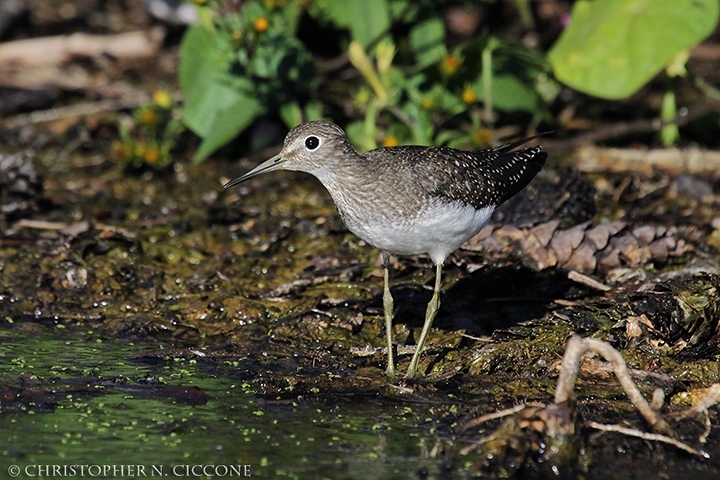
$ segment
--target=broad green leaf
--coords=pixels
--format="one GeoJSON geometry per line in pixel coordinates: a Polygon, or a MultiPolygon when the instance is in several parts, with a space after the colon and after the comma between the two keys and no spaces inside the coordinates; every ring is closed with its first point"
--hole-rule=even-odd
{"type": "Polygon", "coordinates": [[[303,119],[303,114],[302,110],[297,102],[293,101],[294,102],[287,102],[281,105],[279,111],[280,116],[287,127],[291,128],[302,123],[303,119]]]}
{"type": "Polygon", "coordinates": [[[220,95],[227,100],[222,109],[218,108],[213,116],[209,118],[207,133],[202,136],[203,140],[193,158],[195,162],[201,161],[224,144],[228,142],[251,123],[256,117],[264,111],[264,106],[254,97],[244,95],[234,88],[226,86],[224,92],[218,84],[220,95]]]}
{"type": "Polygon", "coordinates": [[[448,52],[444,43],[445,35],[445,28],[443,20],[438,16],[434,16],[416,25],[410,32],[410,43],[414,52],[416,60],[421,68],[440,61],[447,56],[448,52]]]}
{"type": "Polygon", "coordinates": [[[391,0],[388,2],[391,18],[398,19],[402,16],[405,21],[412,22],[413,18],[417,15],[421,2],[417,2],[416,0],[391,0]]]}
{"type": "Polygon", "coordinates": [[[570,24],[548,55],[555,74],[560,81],[577,90],[603,98],[618,99],[632,95],[670,63],[677,54],[696,45],[709,35],[717,25],[720,6],[719,0],[577,0],[573,7],[570,24]]]}
{"type": "Polygon", "coordinates": [[[306,121],[321,120],[323,117],[323,108],[321,103],[317,101],[311,101],[306,105],[304,110],[305,116],[306,121]]]}
{"type": "Polygon", "coordinates": [[[355,121],[345,126],[345,130],[347,135],[351,142],[356,148],[367,143],[364,121],[355,121]]]}
{"type": "Polygon", "coordinates": [[[199,136],[204,138],[212,132],[215,119],[221,111],[225,110],[230,105],[237,101],[240,94],[232,88],[216,80],[212,83],[204,87],[202,95],[197,95],[195,99],[191,102],[186,101],[183,107],[183,122],[194,132],[199,136]]]}
{"type": "Polygon", "coordinates": [[[517,76],[509,74],[498,74],[493,77],[492,91],[493,103],[495,108],[506,112],[523,111],[533,113],[538,109],[538,96],[534,89],[529,85],[521,81],[517,76]]]}
{"type": "Polygon", "coordinates": [[[388,0],[329,0],[325,5],[330,18],[338,25],[349,29],[353,40],[358,42],[365,48],[388,29],[391,23],[388,0]]]}
{"type": "MultiPolygon", "coordinates": [[[[522,79],[515,75],[510,73],[495,73],[492,78],[492,82],[491,87],[493,108],[507,112],[525,111],[523,112],[535,113],[540,107],[539,95],[530,84],[526,83],[522,79]]],[[[484,90],[482,78],[478,78],[472,87],[479,100],[484,100],[484,90]]]]}
{"type": "Polygon", "coordinates": [[[213,105],[222,103],[225,99],[217,99],[216,84],[219,77],[226,72],[229,62],[226,56],[218,49],[215,35],[201,26],[192,26],[185,34],[181,43],[179,63],[179,79],[183,97],[183,122],[194,132],[202,137],[207,133],[210,127],[209,117],[212,116],[213,105]]]}
{"type": "Polygon", "coordinates": [[[184,98],[182,116],[183,122],[203,140],[193,159],[198,162],[230,140],[251,123],[255,117],[264,111],[264,106],[250,93],[251,87],[247,79],[232,76],[227,73],[229,66],[229,59],[218,46],[215,35],[203,27],[195,26],[188,30],[182,41],[179,68],[180,83],[184,98]]]}

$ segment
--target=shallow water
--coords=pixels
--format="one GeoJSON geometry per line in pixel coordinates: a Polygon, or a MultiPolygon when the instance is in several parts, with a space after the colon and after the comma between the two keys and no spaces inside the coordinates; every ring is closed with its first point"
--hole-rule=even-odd
{"type": "Polygon", "coordinates": [[[60,330],[26,333],[8,328],[0,331],[0,383],[20,388],[35,386],[47,393],[51,403],[5,402],[0,415],[2,478],[16,466],[20,473],[17,478],[98,477],[103,478],[182,477],[187,478],[230,477],[387,479],[422,477],[424,471],[437,473],[443,458],[429,458],[437,440],[428,426],[422,426],[428,406],[411,406],[359,396],[276,401],[257,396],[233,376],[232,365],[203,366],[191,361],[168,361],[153,365],[133,362],[131,355],[148,350],[147,346],[60,330]],[[157,379],[162,386],[199,386],[208,398],[203,405],[201,397],[165,396],[153,390],[139,391],[146,379],[157,379]]]}

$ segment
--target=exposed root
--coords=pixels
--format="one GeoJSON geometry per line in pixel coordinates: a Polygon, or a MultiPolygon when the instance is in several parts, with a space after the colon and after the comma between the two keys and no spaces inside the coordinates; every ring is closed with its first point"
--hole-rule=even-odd
{"type": "MultiPolygon", "coordinates": [[[[461,455],[476,449],[480,455],[482,468],[497,468],[509,474],[526,464],[542,471],[550,467],[550,472],[573,472],[584,469],[581,459],[585,450],[579,431],[574,389],[583,357],[590,352],[598,353],[609,362],[620,384],[632,403],[655,432],[645,432],[619,425],[609,425],[596,422],[586,422],[586,426],[602,431],[618,433],[650,441],[666,443],[700,458],[710,458],[707,452],[692,447],[678,439],[677,435],[660,412],[665,402],[663,389],[656,389],[650,403],[644,398],[631,378],[631,372],[621,354],[609,344],[600,340],[573,335],[568,341],[562,364],[562,370],[557,382],[554,403],[546,406],[541,404],[524,404],[472,419],[461,425],[457,431],[465,431],[489,421],[506,417],[501,426],[484,436],[478,441],[461,449],[461,455]]],[[[710,431],[708,408],[720,402],[720,383],[701,391],[700,401],[692,407],[680,412],[668,414],[668,418],[679,419],[704,417],[706,430],[700,438],[701,443],[705,441],[710,431]]]]}
{"type": "Polygon", "coordinates": [[[574,397],[574,389],[582,358],[586,353],[591,351],[600,354],[613,365],[614,371],[619,382],[632,403],[655,431],[674,438],[678,437],[668,423],[650,405],[642,395],[631,378],[626,364],[621,354],[608,343],[596,339],[580,337],[573,335],[568,341],[565,354],[562,363],[562,371],[558,380],[555,396],[555,403],[561,403],[574,397]]]}
{"type": "Polygon", "coordinates": [[[650,441],[657,441],[670,444],[693,455],[699,456],[705,458],[709,458],[709,454],[703,451],[695,449],[680,441],[674,438],[659,434],[643,432],[636,429],[629,428],[618,425],[609,425],[590,421],[587,425],[592,428],[603,431],[616,432],[650,441]]]}
{"type": "Polygon", "coordinates": [[[591,277],[574,270],[569,270],[567,274],[568,279],[575,282],[594,289],[605,292],[611,290],[611,287],[598,281],[591,277]]]}
{"type": "Polygon", "coordinates": [[[720,403],[720,384],[714,384],[703,390],[703,394],[699,402],[694,406],[684,410],[668,414],[667,416],[676,420],[681,420],[690,418],[697,419],[701,417],[705,426],[705,431],[699,438],[700,443],[705,443],[711,430],[711,424],[709,416],[708,408],[720,403]]]}
{"type": "Polygon", "coordinates": [[[523,410],[528,407],[544,407],[544,404],[534,403],[529,404],[522,404],[503,410],[480,416],[465,423],[459,427],[460,432],[477,426],[488,421],[515,414],[523,410]]]}

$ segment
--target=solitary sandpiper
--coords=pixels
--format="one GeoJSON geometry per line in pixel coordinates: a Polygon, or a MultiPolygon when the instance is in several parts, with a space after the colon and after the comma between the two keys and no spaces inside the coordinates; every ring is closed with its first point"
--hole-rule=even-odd
{"type": "Polygon", "coordinates": [[[428,254],[436,266],[434,293],[427,307],[424,324],[406,375],[408,379],[415,376],[423,347],[440,304],[441,271],[445,259],[466,241],[478,233],[490,218],[494,209],[524,188],[542,168],[547,157],[540,146],[513,151],[528,139],[484,150],[466,151],[443,147],[403,146],[378,148],[361,155],[354,150],[343,130],[335,124],[322,121],[313,121],[296,126],[287,134],[281,152],[245,174],[227,183],[224,188],[229,188],[259,174],[281,169],[306,172],[315,176],[330,193],[342,219],[349,230],[368,243],[380,249],[384,266],[384,287],[383,300],[388,359],[386,373],[393,376],[395,371],[392,349],[392,327],[393,299],[390,291],[388,261],[390,255],[428,254]]]}

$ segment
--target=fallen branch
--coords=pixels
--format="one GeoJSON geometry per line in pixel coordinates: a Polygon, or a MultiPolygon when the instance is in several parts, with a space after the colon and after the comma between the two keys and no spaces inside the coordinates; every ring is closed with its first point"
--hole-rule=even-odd
{"type": "Polygon", "coordinates": [[[104,55],[108,55],[116,59],[150,58],[157,55],[165,35],[164,28],[157,27],[146,31],[129,32],[113,35],[96,35],[81,33],[75,33],[71,35],[44,37],[13,41],[0,44],[0,69],[24,67],[42,67],[62,65],[78,57],[98,57],[104,55]]]}
{"type": "Polygon", "coordinates": [[[46,110],[38,110],[25,114],[21,114],[14,117],[3,122],[5,128],[11,129],[33,124],[55,121],[64,118],[80,117],[110,111],[116,111],[134,108],[143,103],[149,101],[149,97],[145,96],[139,96],[137,97],[124,99],[109,99],[60,107],[56,107],[46,110]]]}
{"type": "Polygon", "coordinates": [[[581,133],[567,140],[551,141],[544,142],[547,149],[554,150],[573,149],[586,145],[610,139],[636,134],[658,132],[666,125],[673,125],[682,126],[696,119],[711,113],[720,111],[720,102],[708,97],[705,101],[679,114],[672,121],[664,122],[657,118],[636,120],[627,122],[615,122],[609,126],[598,127],[587,133],[581,133]]]}

